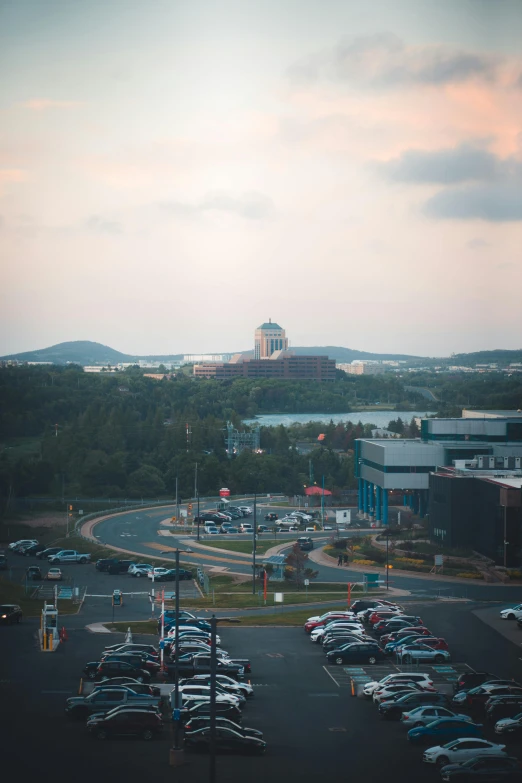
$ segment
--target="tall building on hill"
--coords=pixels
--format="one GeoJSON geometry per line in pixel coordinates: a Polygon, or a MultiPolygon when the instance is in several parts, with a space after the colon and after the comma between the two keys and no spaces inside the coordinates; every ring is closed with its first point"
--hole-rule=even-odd
{"type": "Polygon", "coordinates": [[[265,322],[255,330],[255,338],[254,357],[256,360],[261,359],[269,359],[276,351],[287,350],[288,346],[288,340],[285,334],[285,330],[280,327],[277,323],[272,323],[270,318],[269,322],[265,322]]]}

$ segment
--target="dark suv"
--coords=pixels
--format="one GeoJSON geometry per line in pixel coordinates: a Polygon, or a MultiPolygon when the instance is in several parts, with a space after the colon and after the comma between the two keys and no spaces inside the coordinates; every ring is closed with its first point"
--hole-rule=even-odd
{"type": "Polygon", "coordinates": [[[496,675],[486,672],[480,672],[472,671],[474,672],[464,673],[460,675],[456,683],[454,683],[454,692],[465,690],[467,691],[479,686],[486,682],[493,680],[493,681],[498,679],[496,675]]]}
{"type": "Polygon", "coordinates": [[[157,712],[148,710],[128,708],[119,710],[102,717],[89,719],[87,723],[87,730],[99,740],[120,736],[140,736],[145,740],[151,740],[163,731],[163,722],[161,717],[157,712]]]}
{"type": "Polygon", "coordinates": [[[313,541],[310,537],[299,537],[297,540],[297,544],[302,551],[308,551],[313,550],[314,546],[313,541]]]}
{"type": "Polygon", "coordinates": [[[101,559],[96,562],[95,567],[97,571],[113,574],[127,573],[129,567],[133,561],[127,560],[119,560],[114,558],[112,559],[101,559]]]}
{"type": "Polygon", "coordinates": [[[97,661],[88,663],[82,671],[90,680],[100,681],[111,678],[124,676],[135,679],[139,682],[149,683],[152,675],[143,667],[138,667],[124,661],[97,661]]]}
{"type": "Polygon", "coordinates": [[[400,720],[402,713],[421,706],[448,706],[448,699],[444,694],[435,692],[408,693],[402,696],[398,693],[396,698],[393,697],[379,704],[379,712],[384,718],[391,719],[400,720]]]}
{"type": "Polygon", "coordinates": [[[4,604],[0,606],[0,624],[11,624],[18,623],[22,620],[23,614],[20,606],[13,604],[4,604]]]}

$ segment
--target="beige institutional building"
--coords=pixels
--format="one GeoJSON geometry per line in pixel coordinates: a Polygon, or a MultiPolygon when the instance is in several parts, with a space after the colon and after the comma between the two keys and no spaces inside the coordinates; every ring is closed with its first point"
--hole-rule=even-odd
{"type": "Polygon", "coordinates": [[[285,334],[285,330],[281,328],[278,324],[274,323],[269,318],[269,322],[266,322],[259,326],[255,331],[254,359],[268,359],[277,351],[286,351],[288,348],[288,340],[285,334]]]}

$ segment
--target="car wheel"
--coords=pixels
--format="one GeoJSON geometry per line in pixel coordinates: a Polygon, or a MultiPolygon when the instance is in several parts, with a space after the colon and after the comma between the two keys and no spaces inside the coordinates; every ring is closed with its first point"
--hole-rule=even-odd
{"type": "Polygon", "coordinates": [[[514,613],[510,613],[507,615],[507,619],[510,620],[515,620],[516,618],[515,614],[514,613]]]}
{"type": "Polygon", "coordinates": [[[374,656],[370,656],[368,660],[368,663],[372,665],[376,664],[377,662],[377,658],[374,656]]]}
{"type": "Polygon", "coordinates": [[[138,572],[139,573],[135,573],[134,575],[136,578],[140,578],[142,575],[142,574],[138,572]]]}
{"type": "Polygon", "coordinates": [[[412,657],[409,655],[403,657],[402,662],[406,664],[412,663],[412,657]]]}
{"type": "Polygon", "coordinates": [[[443,655],[437,655],[434,657],[434,661],[437,663],[443,662],[445,660],[443,655]]]}
{"type": "Polygon", "coordinates": [[[154,736],[152,731],[150,730],[144,730],[142,734],[142,739],[148,741],[152,740],[154,736]]]}
{"type": "Polygon", "coordinates": [[[106,730],[102,729],[98,729],[95,735],[96,739],[101,740],[106,740],[108,735],[106,730]]]}
{"type": "Polygon", "coordinates": [[[85,564],[87,563],[87,559],[85,558],[81,558],[79,561],[80,564],[85,564]]]}
{"type": "Polygon", "coordinates": [[[440,756],[437,760],[437,762],[436,762],[438,767],[441,768],[446,765],[450,763],[448,757],[444,756],[440,756]]]}
{"type": "Polygon", "coordinates": [[[341,657],[337,657],[335,660],[335,663],[338,665],[342,665],[343,663],[343,659],[341,657]]]}
{"type": "Polygon", "coordinates": [[[94,671],[89,671],[87,675],[88,679],[94,680],[96,676],[96,672],[94,671]]]}
{"type": "Polygon", "coordinates": [[[22,618],[20,617],[22,616],[18,616],[16,621],[18,625],[20,623],[22,618]]]}
{"type": "Polygon", "coordinates": [[[137,682],[143,683],[144,680],[142,676],[137,676],[139,677],[136,677],[137,682]]]}

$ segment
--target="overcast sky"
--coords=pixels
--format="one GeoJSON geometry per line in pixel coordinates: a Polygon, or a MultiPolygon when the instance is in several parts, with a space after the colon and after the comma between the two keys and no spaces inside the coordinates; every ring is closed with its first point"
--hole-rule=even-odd
{"type": "Polygon", "coordinates": [[[271,317],[284,327],[293,345],[342,345],[360,350],[435,355],[522,345],[522,2],[516,0],[111,0],[0,0],[0,256],[1,260],[0,355],[45,347],[65,340],[90,339],[131,354],[212,352],[252,348],[254,327],[271,317]]]}

